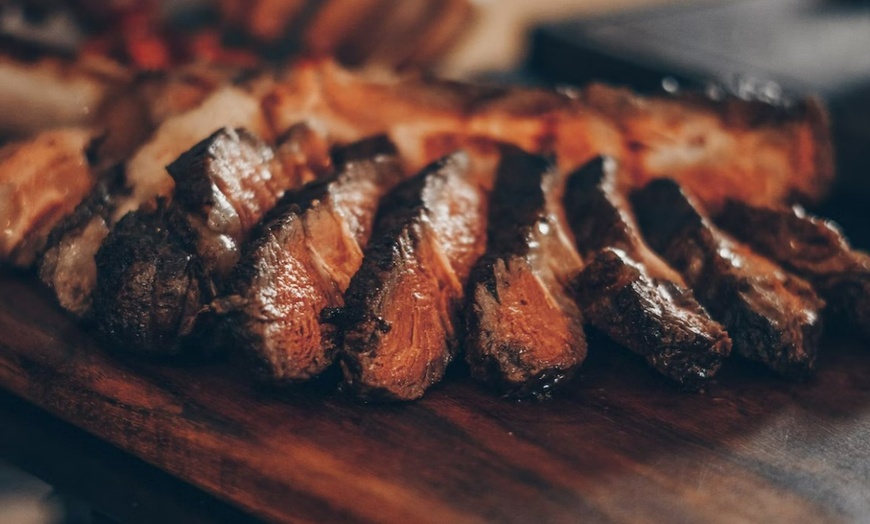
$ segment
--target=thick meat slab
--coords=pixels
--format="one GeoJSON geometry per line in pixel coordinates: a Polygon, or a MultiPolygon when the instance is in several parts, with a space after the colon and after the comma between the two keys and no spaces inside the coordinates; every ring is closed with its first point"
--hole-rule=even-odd
{"type": "Polygon", "coordinates": [[[390,77],[353,74],[324,59],[299,62],[264,100],[265,111],[274,128],[279,131],[300,120],[316,120],[343,141],[378,133],[389,134],[410,166],[422,166],[444,152],[430,146],[448,136],[476,136],[511,143],[532,152],[555,152],[562,169],[574,169],[599,154],[613,155],[628,168],[627,175],[618,181],[623,188],[639,187],[657,177],[673,177],[695,193],[710,207],[720,205],[728,196],[759,204],[775,204],[799,194],[810,201],[820,199],[833,178],[832,149],[826,114],[818,101],[809,98],[783,107],[729,98],[719,102],[688,95],[641,97],[628,91],[600,85],[563,93],[547,90],[484,87],[412,77],[390,77]]]}
{"type": "Polygon", "coordinates": [[[109,235],[96,256],[98,283],[94,300],[95,318],[103,331],[116,346],[147,353],[175,353],[181,350],[181,340],[192,333],[199,316],[216,296],[240,256],[240,250],[252,229],[274,205],[280,196],[300,179],[295,173],[286,173],[270,147],[252,133],[224,128],[218,131],[192,148],[167,168],[175,180],[176,193],[172,203],[153,212],[141,210],[128,214],[109,235]],[[141,243],[136,237],[136,232],[147,236],[141,243]],[[173,281],[181,284],[167,288],[173,281]]]}
{"type": "Polygon", "coordinates": [[[643,357],[657,371],[679,383],[691,387],[698,386],[717,372],[723,360],[731,352],[731,341],[723,327],[711,318],[686,286],[681,276],[649,249],[640,237],[632,211],[616,187],[616,162],[609,158],[598,157],[569,176],[565,196],[565,209],[580,252],[589,262],[575,282],[576,297],[587,320],[614,340],[643,357]]]}
{"type": "Polygon", "coordinates": [[[337,348],[331,333],[331,325],[321,323],[322,310],[344,306],[343,294],[361,264],[381,197],[402,179],[403,171],[394,147],[387,139],[381,137],[363,141],[341,149],[335,154],[337,172],[327,179],[286,196],[271,213],[273,217],[251,243],[233,277],[230,294],[217,302],[214,307],[225,310],[224,321],[238,346],[251,355],[259,378],[278,383],[304,380],[323,372],[334,360],[337,348]]]}
{"type": "Polygon", "coordinates": [[[788,208],[755,207],[736,201],[728,201],[716,220],[722,227],[759,252],[774,260],[790,271],[810,281],[827,303],[829,309],[835,316],[845,318],[850,324],[870,338],[870,255],[852,249],[840,230],[831,222],[807,214],[800,207],[788,208]]]}
{"type": "Polygon", "coordinates": [[[521,397],[546,396],[554,386],[571,377],[585,358],[587,349],[581,312],[567,290],[582,268],[582,262],[566,232],[560,201],[561,191],[559,174],[550,159],[506,146],[499,165],[494,189],[490,199],[487,251],[472,271],[468,286],[469,305],[467,319],[466,357],[474,376],[493,385],[506,395],[521,397]]]}
{"type": "Polygon", "coordinates": [[[343,339],[341,362],[348,385],[361,397],[400,400],[411,400],[421,397],[428,388],[440,380],[457,350],[458,316],[463,297],[463,288],[471,268],[485,247],[486,217],[486,194],[469,173],[469,160],[464,153],[456,153],[436,161],[414,177],[402,183],[386,197],[361,266],[346,292],[344,309],[331,320],[341,328],[343,339]]]}
{"type": "Polygon", "coordinates": [[[672,180],[663,179],[654,181],[631,196],[640,226],[648,241],[684,278],[699,300],[727,329],[732,339],[735,351],[747,358],[762,362],[777,372],[790,377],[801,378],[809,374],[815,366],[818,339],[821,331],[820,309],[825,305],[806,281],[789,273],[771,261],[757,254],[713,226],[695,202],[672,180]]]}
{"type": "Polygon", "coordinates": [[[43,132],[28,140],[10,143],[0,148],[0,252],[0,260],[22,267],[30,266],[35,261],[37,253],[43,248],[53,227],[74,210],[92,189],[97,179],[92,175],[87,156],[87,149],[93,137],[92,130],[80,128],[70,128],[43,132]]]}

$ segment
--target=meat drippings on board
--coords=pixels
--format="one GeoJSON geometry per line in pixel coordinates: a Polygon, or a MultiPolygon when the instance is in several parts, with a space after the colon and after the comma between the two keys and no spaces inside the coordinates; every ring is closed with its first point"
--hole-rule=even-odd
{"type": "MultiPolygon", "coordinates": [[[[252,133],[242,130],[221,129],[192,148],[167,168],[175,182],[176,192],[172,204],[160,206],[156,212],[141,210],[128,214],[118,225],[119,230],[111,232],[97,255],[98,284],[94,304],[98,325],[116,346],[147,353],[177,353],[181,348],[181,340],[191,334],[204,307],[215,298],[240,256],[241,247],[254,227],[273,206],[284,192],[300,182],[298,173],[283,171],[285,163],[275,157],[272,149],[252,133]],[[166,291],[166,286],[157,280],[163,277],[165,264],[172,264],[172,270],[183,267],[187,292],[166,291]],[[133,232],[143,232],[148,238],[140,243],[133,232]],[[191,307],[193,295],[199,301],[197,308],[191,307]]],[[[319,161],[319,146],[311,160],[319,161]]],[[[178,280],[173,272],[168,278],[178,280]]]]}
{"type": "Polygon", "coordinates": [[[587,350],[581,312],[566,289],[582,268],[582,262],[567,236],[560,204],[561,182],[558,172],[550,159],[528,153],[510,146],[505,146],[490,200],[487,249],[472,271],[468,286],[469,305],[467,315],[466,357],[473,376],[494,386],[505,395],[516,397],[546,397],[555,386],[571,377],[585,358],[587,350]]]}
{"type": "Polygon", "coordinates": [[[826,300],[828,308],[835,318],[844,319],[870,339],[870,255],[853,249],[836,225],[823,219],[809,215],[799,207],[787,208],[755,207],[733,200],[727,203],[717,218],[718,224],[754,249],[777,262],[790,271],[810,281],[820,295],[826,300]]]}
{"type": "Polygon", "coordinates": [[[820,312],[824,304],[806,281],[789,273],[773,262],[755,253],[715,227],[691,198],[672,180],[663,179],[655,181],[631,195],[638,221],[647,240],[684,278],[700,302],[729,331],[735,352],[749,359],[762,362],[778,373],[795,378],[806,377],[815,367],[818,342],[822,326],[820,312]]]}
{"type": "Polygon", "coordinates": [[[52,229],[76,208],[94,187],[96,178],[91,171],[86,152],[93,137],[91,129],[71,128],[43,132],[28,140],[10,143],[0,148],[0,233],[0,258],[16,266],[25,267],[33,264],[39,251],[43,248],[52,229]]]}
{"type": "Polygon", "coordinates": [[[219,300],[214,307],[226,310],[224,320],[232,337],[251,357],[258,376],[266,381],[279,383],[305,380],[323,372],[334,360],[337,349],[330,324],[321,323],[321,315],[326,308],[338,308],[344,305],[343,294],[363,261],[363,251],[368,243],[378,204],[382,196],[402,179],[403,171],[393,145],[382,137],[362,141],[340,149],[334,155],[337,172],[321,182],[310,185],[300,191],[286,195],[271,214],[271,218],[252,241],[234,275],[230,295],[219,300]]]}
{"type": "Polygon", "coordinates": [[[360,269],[353,278],[345,295],[345,308],[331,320],[340,326],[343,339],[341,362],[346,381],[353,390],[362,397],[398,400],[411,400],[421,397],[428,388],[440,380],[457,350],[458,317],[468,273],[485,246],[486,218],[485,192],[469,171],[470,161],[465,153],[456,153],[436,161],[412,178],[400,184],[385,198],[360,269]]]}
{"type": "Polygon", "coordinates": [[[731,341],[722,326],[711,318],[686,286],[681,276],[649,249],[640,237],[632,211],[616,187],[616,164],[614,159],[599,157],[570,175],[565,194],[565,209],[580,252],[588,263],[575,282],[576,297],[587,321],[617,342],[643,357],[657,371],[683,385],[696,387],[715,374],[731,350],[731,341]]]}

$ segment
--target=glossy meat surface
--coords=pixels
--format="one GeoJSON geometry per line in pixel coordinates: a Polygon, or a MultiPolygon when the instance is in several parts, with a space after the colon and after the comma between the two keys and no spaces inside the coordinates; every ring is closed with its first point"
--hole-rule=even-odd
{"type": "Polygon", "coordinates": [[[343,294],[363,260],[363,250],[368,243],[378,204],[382,196],[402,179],[403,171],[392,144],[376,137],[344,148],[336,154],[337,172],[323,181],[286,196],[271,214],[273,218],[262,227],[260,235],[253,239],[233,277],[230,295],[219,300],[215,306],[228,309],[224,320],[234,340],[251,356],[259,378],[279,383],[305,380],[322,372],[333,362],[337,350],[331,325],[322,323],[321,317],[325,309],[344,306],[343,294]]]}
{"type": "Polygon", "coordinates": [[[814,369],[822,323],[820,312],[824,303],[806,281],[789,273],[773,262],[755,253],[714,226],[699,207],[673,180],[656,180],[632,195],[638,221],[648,242],[682,275],[700,302],[729,332],[736,352],[744,357],[764,363],[778,373],[795,378],[804,378],[814,369]]]}
{"type": "Polygon", "coordinates": [[[472,272],[468,287],[469,304],[467,314],[466,358],[475,377],[493,385],[504,394],[517,397],[539,397],[548,395],[552,388],[571,377],[586,357],[586,347],[582,314],[567,289],[583,267],[567,233],[560,204],[561,177],[550,159],[506,146],[498,170],[489,208],[487,250],[472,272]]]}
{"type": "Polygon", "coordinates": [[[664,375],[683,385],[696,387],[715,374],[731,350],[731,341],[723,327],[715,321],[697,301],[680,276],[646,246],[639,234],[632,210],[615,186],[616,166],[614,160],[599,157],[570,175],[565,194],[566,213],[575,235],[578,249],[587,260],[587,265],[575,281],[576,297],[588,322],[619,343],[645,358],[650,365],[664,375]]]}
{"type": "Polygon", "coordinates": [[[853,249],[836,225],[821,218],[809,215],[800,208],[785,208],[755,207],[736,201],[729,201],[717,217],[718,224],[754,249],[777,262],[790,271],[808,280],[825,300],[835,317],[846,319],[849,324],[870,338],[870,255],[853,249]]]}
{"type": "Polygon", "coordinates": [[[341,360],[346,382],[361,397],[395,400],[410,400],[421,397],[426,390],[441,379],[458,346],[457,333],[464,286],[472,266],[483,250],[486,228],[486,199],[483,189],[471,181],[468,157],[460,152],[440,159],[397,187],[385,198],[360,269],[353,278],[345,295],[345,308],[331,320],[339,326],[343,340],[341,360]]]}

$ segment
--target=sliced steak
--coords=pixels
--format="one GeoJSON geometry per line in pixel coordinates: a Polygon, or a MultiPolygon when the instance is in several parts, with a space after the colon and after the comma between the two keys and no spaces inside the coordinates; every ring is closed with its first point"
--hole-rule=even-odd
{"type": "Polygon", "coordinates": [[[696,387],[715,374],[731,350],[731,341],[723,327],[711,318],[686,286],[681,276],[649,249],[641,238],[631,208],[616,188],[616,162],[600,156],[571,174],[565,191],[565,207],[580,253],[589,262],[575,282],[576,297],[588,322],[622,345],[645,358],[650,365],[662,374],[683,385],[696,387]]]}
{"type": "Polygon", "coordinates": [[[825,305],[806,281],[789,273],[773,262],[759,255],[713,226],[695,202],[673,180],[661,179],[652,182],[631,195],[638,221],[650,245],[681,273],[701,304],[726,327],[733,341],[734,349],[743,357],[762,362],[778,373],[795,378],[805,377],[814,369],[821,326],[820,310],[825,305]]]}
{"type": "Polygon", "coordinates": [[[582,268],[582,262],[567,235],[560,202],[561,178],[550,158],[527,153],[514,147],[505,146],[490,201],[486,253],[473,268],[468,286],[469,305],[467,315],[466,357],[474,377],[491,384],[504,394],[517,397],[547,396],[553,387],[572,376],[585,358],[587,349],[581,312],[567,289],[582,268]]]}
{"type": "Polygon", "coordinates": [[[53,291],[60,306],[78,317],[87,317],[90,311],[97,275],[95,256],[113,226],[112,217],[115,207],[115,197],[123,191],[124,181],[123,170],[120,166],[108,171],[97,183],[94,189],[74,211],[53,229],[48,239],[47,246],[40,259],[38,265],[40,279],[53,291]]]}
{"type": "Polygon", "coordinates": [[[836,225],[828,221],[806,214],[802,208],[775,208],[755,207],[736,201],[728,201],[716,221],[725,229],[760,253],[774,260],[790,271],[808,280],[826,301],[830,312],[837,318],[842,318],[870,339],[870,254],[853,249],[836,225]]]}
{"type": "Polygon", "coordinates": [[[360,269],[353,278],[345,295],[345,307],[331,320],[340,326],[343,337],[341,362],[347,383],[359,395],[366,398],[409,400],[421,397],[428,388],[440,380],[457,350],[458,316],[463,297],[463,288],[471,268],[484,249],[486,226],[486,193],[470,173],[468,156],[463,153],[455,153],[434,162],[417,175],[401,184],[388,195],[381,209],[360,269]]]}
{"type": "Polygon", "coordinates": [[[258,376],[270,382],[290,382],[304,380],[321,373],[333,362],[337,350],[330,324],[321,324],[321,315],[324,309],[344,306],[343,294],[361,264],[381,197],[402,179],[403,171],[393,145],[383,137],[358,142],[335,153],[337,172],[326,180],[285,196],[272,213],[273,217],[251,243],[235,273],[230,295],[219,300],[214,307],[227,313],[224,321],[235,342],[252,356],[258,376]]]}
{"type": "MultiPolygon", "coordinates": [[[[244,130],[221,129],[186,152],[167,168],[176,183],[173,202],[153,212],[142,210],[131,213],[120,222],[117,231],[111,232],[96,256],[98,284],[94,301],[95,317],[100,328],[116,346],[144,353],[178,353],[181,349],[181,342],[192,333],[199,316],[217,295],[239,258],[241,247],[254,227],[273,206],[285,191],[299,183],[300,177],[294,172],[287,172],[270,147],[254,135],[244,130]],[[184,268],[185,293],[177,286],[170,288],[161,279],[180,280],[162,270],[168,263],[173,270],[184,268]],[[133,231],[143,233],[147,238],[140,241],[133,231]],[[198,307],[193,307],[192,296],[197,299],[198,307]]],[[[317,163],[321,159],[315,153],[311,160],[317,163]]]]}

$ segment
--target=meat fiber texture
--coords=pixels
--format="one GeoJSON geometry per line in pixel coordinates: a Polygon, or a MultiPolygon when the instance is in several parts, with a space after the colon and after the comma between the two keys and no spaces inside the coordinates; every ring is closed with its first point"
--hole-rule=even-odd
{"type": "Polygon", "coordinates": [[[866,338],[870,338],[870,254],[852,249],[847,240],[837,226],[829,221],[807,214],[801,207],[757,207],[733,200],[727,203],[717,218],[717,222],[725,229],[754,249],[775,261],[790,271],[808,280],[825,300],[832,318],[845,321],[850,327],[863,333],[866,338]]]}
{"type": "Polygon", "coordinates": [[[551,158],[530,154],[511,146],[504,146],[490,203],[486,252],[473,269],[468,286],[469,303],[467,314],[466,358],[475,377],[493,385],[503,394],[514,397],[541,397],[549,395],[553,388],[571,378],[585,358],[587,349],[581,313],[568,289],[582,267],[582,262],[574,248],[562,213],[561,198],[562,180],[551,158]]]}
{"type": "Polygon", "coordinates": [[[381,197],[403,178],[403,170],[392,144],[382,138],[374,138],[340,149],[335,155],[336,172],[320,182],[285,196],[247,249],[233,276],[229,294],[215,303],[232,338],[254,364],[257,376],[267,382],[284,383],[306,380],[321,373],[333,363],[338,347],[331,324],[320,320],[330,310],[344,306],[343,295],[361,264],[381,197]]]}
{"type": "Polygon", "coordinates": [[[570,175],[565,194],[566,212],[574,232],[578,248],[587,261],[587,265],[574,283],[576,297],[590,323],[619,343],[645,358],[653,368],[678,383],[691,388],[699,387],[716,373],[731,350],[731,341],[723,326],[713,320],[686,286],[683,278],[647,247],[638,230],[632,209],[616,188],[617,164],[613,159],[598,157],[570,175]]]}
{"type": "Polygon", "coordinates": [[[338,326],[343,342],[340,360],[347,384],[361,397],[388,400],[411,400],[421,397],[429,387],[440,381],[458,349],[458,331],[465,284],[472,266],[483,251],[486,228],[486,195],[484,189],[475,183],[470,171],[470,160],[465,153],[455,153],[437,161],[397,187],[385,198],[360,269],[353,278],[345,296],[345,308],[331,320],[338,326]]]}
{"type": "Polygon", "coordinates": [[[651,246],[681,274],[696,296],[713,317],[724,325],[732,338],[734,350],[741,356],[764,363],[778,373],[795,378],[804,378],[814,370],[822,324],[821,313],[824,303],[805,280],[792,274],[716,228],[696,201],[690,197],[673,180],[657,180],[631,195],[640,226],[651,246]]]}

